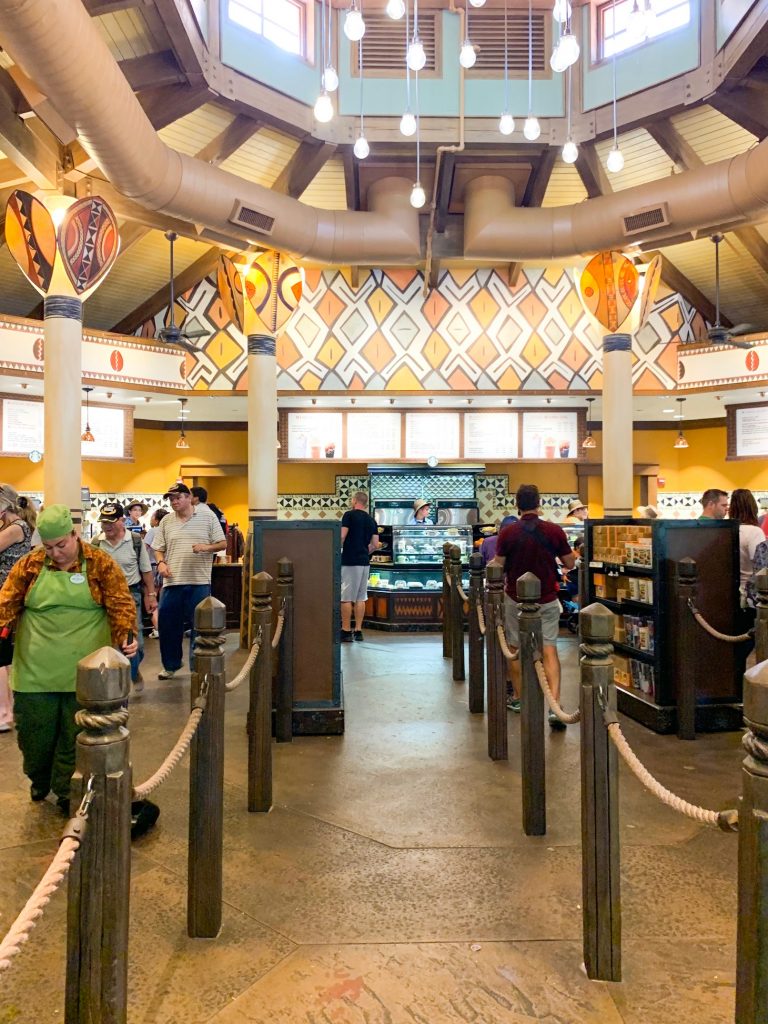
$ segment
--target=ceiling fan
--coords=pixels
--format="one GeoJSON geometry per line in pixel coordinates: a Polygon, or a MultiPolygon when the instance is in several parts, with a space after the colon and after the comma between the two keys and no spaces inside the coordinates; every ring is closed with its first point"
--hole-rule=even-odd
{"type": "Polygon", "coordinates": [[[169,231],[164,234],[170,245],[170,321],[170,325],[162,328],[157,332],[157,338],[168,344],[177,344],[194,353],[200,351],[192,340],[207,336],[209,332],[203,329],[186,330],[182,327],[177,326],[175,322],[174,258],[174,244],[178,236],[176,232],[169,231]]]}
{"type": "Polygon", "coordinates": [[[707,336],[710,341],[719,344],[727,344],[744,349],[749,349],[753,347],[752,343],[733,340],[739,336],[758,332],[758,328],[748,323],[740,323],[728,329],[720,324],[720,272],[719,247],[724,238],[723,234],[714,234],[709,238],[715,246],[715,324],[707,330],[707,336]]]}

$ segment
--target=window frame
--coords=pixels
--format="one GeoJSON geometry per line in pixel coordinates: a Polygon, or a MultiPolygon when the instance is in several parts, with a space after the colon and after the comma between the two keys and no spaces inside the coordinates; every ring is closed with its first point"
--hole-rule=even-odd
{"type": "MultiPolygon", "coordinates": [[[[316,64],[314,41],[314,0],[282,0],[296,8],[299,14],[299,50],[286,49],[260,31],[245,25],[231,15],[230,10],[232,2],[247,9],[254,0],[226,0],[226,16],[230,23],[236,26],[241,30],[253,34],[282,53],[294,58],[299,59],[312,66],[316,64]]],[[[270,18],[265,12],[269,10],[270,0],[261,0],[261,12],[254,12],[254,16],[270,23],[278,25],[274,18],[270,18]]]]}
{"type": "MultiPolygon", "coordinates": [[[[613,8],[613,0],[606,0],[596,7],[595,27],[596,31],[594,40],[596,57],[595,64],[599,64],[611,61],[614,54],[605,54],[606,28],[606,18],[613,8]]],[[[685,24],[676,26],[653,36],[648,36],[641,40],[616,51],[617,58],[634,51],[643,46],[669,36],[674,32],[682,30],[690,25],[693,13],[691,0],[678,0],[678,2],[670,5],[670,10],[687,7],[688,11],[688,19],[685,24]]],[[[616,7],[631,6],[634,0],[616,0],[616,7]]],[[[670,12],[666,11],[661,15],[670,12]]]]}

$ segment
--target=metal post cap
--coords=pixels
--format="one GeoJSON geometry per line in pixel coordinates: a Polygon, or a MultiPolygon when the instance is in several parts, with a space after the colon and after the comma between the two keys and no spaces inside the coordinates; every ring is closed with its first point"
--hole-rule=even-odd
{"type": "Polygon", "coordinates": [[[749,722],[768,730],[768,661],[764,661],[747,670],[744,675],[743,705],[744,711],[744,718],[749,722]]]}
{"type": "Polygon", "coordinates": [[[268,573],[262,571],[252,577],[252,593],[264,594],[269,592],[271,588],[272,578],[268,573]]]}
{"type": "Polygon", "coordinates": [[[517,579],[516,584],[516,593],[519,601],[535,601],[541,596],[541,583],[538,577],[534,574],[530,572],[526,572],[517,579]]]}
{"type": "Polygon", "coordinates": [[[76,690],[79,703],[86,707],[93,705],[123,704],[130,693],[130,662],[123,654],[112,647],[105,646],[95,651],[78,662],[76,690]]]}
{"type": "Polygon", "coordinates": [[[278,560],[278,577],[284,577],[293,576],[293,561],[284,556],[278,560]]]}
{"type": "Polygon", "coordinates": [[[199,631],[212,630],[223,631],[226,624],[226,607],[221,601],[211,596],[207,596],[195,608],[194,617],[195,629],[199,631]]]}
{"type": "Polygon", "coordinates": [[[595,602],[584,608],[580,613],[581,635],[592,639],[612,641],[614,635],[615,619],[614,613],[602,604],[595,602]]]}
{"type": "Polygon", "coordinates": [[[677,563],[677,575],[679,580],[692,580],[696,578],[697,574],[697,564],[695,560],[689,557],[683,557],[677,563]]]}

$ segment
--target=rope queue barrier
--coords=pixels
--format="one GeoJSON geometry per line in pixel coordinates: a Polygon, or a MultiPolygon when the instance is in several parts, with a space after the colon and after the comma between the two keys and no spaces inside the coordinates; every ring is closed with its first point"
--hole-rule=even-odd
{"type": "Polygon", "coordinates": [[[716,639],[730,643],[740,643],[748,641],[754,638],[755,632],[754,628],[743,634],[735,635],[724,634],[713,627],[707,622],[698,610],[692,599],[689,598],[687,604],[696,622],[708,633],[716,639]]]}
{"type": "Polygon", "coordinates": [[[482,602],[478,601],[476,605],[476,610],[479,629],[481,635],[485,637],[487,631],[485,616],[482,602]]]}
{"type": "Polygon", "coordinates": [[[533,654],[534,666],[540,687],[547,703],[551,711],[556,715],[559,720],[567,725],[575,724],[579,722],[581,718],[581,710],[580,708],[571,713],[566,712],[555,698],[553,694],[547,678],[541,654],[538,650],[534,650],[533,654]]]}
{"type": "Polygon", "coordinates": [[[485,656],[484,625],[475,614],[475,610],[481,608],[484,595],[484,572],[483,559],[479,552],[473,552],[468,559],[469,575],[469,592],[466,606],[468,633],[468,676],[467,703],[470,714],[482,714],[485,709],[485,656]]]}
{"type": "Polygon", "coordinates": [[[179,763],[189,747],[202,719],[207,703],[209,681],[207,673],[202,680],[199,693],[195,700],[187,721],[176,743],[157,771],[144,783],[133,788],[134,799],[139,800],[145,799],[164,782],[179,763]]]}
{"type": "Polygon", "coordinates": [[[247,659],[237,676],[232,679],[227,681],[225,685],[225,691],[231,692],[242,684],[249,676],[259,654],[263,637],[263,629],[259,627],[247,659]]]}
{"type": "Polygon", "coordinates": [[[274,635],[271,641],[271,647],[274,651],[279,646],[283,631],[285,615],[285,598],[283,598],[281,602],[280,611],[279,609],[274,635]]]}
{"type": "Polygon", "coordinates": [[[89,777],[86,792],[75,815],[67,822],[59,847],[44,875],[0,943],[0,971],[6,970],[11,966],[13,958],[17,955],[44,914],[45,908],[67,875],[81,846],[90,807],[94,795],[93,777],[89,777]]]}
{"type": "Polygon", "coordinates": [[[503,626],[499,623],[496,628],[496,633],[500,649],[507,662],[519,661],[520,657],[520,653],[519,649],[514,652],[509,648],[506,638],[506,634],[503,626]]]}
{"type": "Polygon", "coordinates": [[[457,582],[456,587],[457,592],[463,604],[468,605],[469,603],[469,596],[463,589],[461,583],[457,582]]]}
{"type": "Polygon", "coordinates": [[[464,682],[466,678],[465,667],[464,619],[466,597],[461,586],[462,570],[462,549],[457,545],[451,545],[449,552],[449,605],[452,669],[452,677],[455,682],[464,682]]]}

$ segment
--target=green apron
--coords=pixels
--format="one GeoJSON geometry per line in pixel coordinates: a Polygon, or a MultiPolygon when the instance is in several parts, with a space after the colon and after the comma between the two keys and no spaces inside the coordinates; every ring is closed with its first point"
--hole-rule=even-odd
{"type": "Polygon", "coordinates": [[[25,598],[25,607],[16,631],[12,678],[12,688],[20,693],[73,692],[76,688],[76,668],[78,661],[99,648],[111,645],[111,632],[106,609],[94,601],[87,581],[86,566],[83,559],[80,572],[56,571],[44,567],[25,598]]]}

